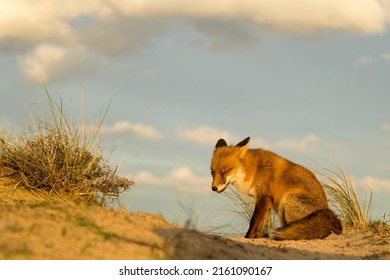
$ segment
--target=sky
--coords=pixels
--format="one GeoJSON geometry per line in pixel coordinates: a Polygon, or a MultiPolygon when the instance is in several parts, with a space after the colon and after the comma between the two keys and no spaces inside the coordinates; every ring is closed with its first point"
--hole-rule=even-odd
{"type": "Polygon", "coordinates": [[[225,196],[211,192],[210,160],[216,140],[223,137],[230,145],[251,136],[250,148],[264,148],[310,168],[322,167],[335,170],[340,163],[350,175],[363,202],[369,186],[373,193],[373,219],[390,213],[390,0],[212,0],[166,0],[162,1],[144,0],[87,0],[83,1],[35,0],[1,0],[0,7],[0,126],[7,128],[18,128],[26,119],[25,106],[39,112],[46,101],[43,80],[52,95],[63,103],[64,109],[75,115],[82,107],[88,124],[95,126],[109,105],[101,131],[102,146],[113,165],[120,164],[120,174],[133,179],[137,185],[122,197],[122,204],[128,210],[162,214],[167,220],[181,224],[193,219],[199,229],[224,227],[227,231],[236,213],[229,211],[231,204],[225,196]]]}

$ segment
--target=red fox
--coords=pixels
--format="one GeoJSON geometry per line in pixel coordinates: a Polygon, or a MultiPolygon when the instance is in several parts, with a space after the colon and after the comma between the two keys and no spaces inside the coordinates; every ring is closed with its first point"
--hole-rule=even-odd
{"type": "Polygon", "coordinates": [[[269,151],[261,149],[248,149],[250,136],[234,146],[228,146],[224,139],[220,139],[216,144],[211,162],[212,190],[221,193],[231,184],[238,188],[241,193],[254,197],[256,204],[249,228],[245,236],[247,238],[255,238],[259,237],[272,207],[277,214],[280,227],[269,232],[269,238],[277,240],[321,239],[326,237],[333,232],[339,235],[342,231],[342,226],[340,221],[334,213],[329,208],[325,193],[320,183],[312,172],[305,168],[269,151]]]}

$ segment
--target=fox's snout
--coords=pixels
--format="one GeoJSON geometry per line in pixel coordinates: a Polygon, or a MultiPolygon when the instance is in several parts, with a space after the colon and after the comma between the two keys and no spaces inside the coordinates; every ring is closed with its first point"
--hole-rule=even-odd
{"type": "Polygon", "coordinates": [[[219,184],[216,183],[214,179],[213,181],[212,188],[211,187],[212,191],[220,193],[224,191],[226,188],[228,184],[227,182],[222,182],[219,184]]]}
{"type": "Polygon", "coordinates": [[[225,183],[221,175],[217,174],[213,172],[212,173],[213,178],[212,187],[212,191],[220,193],[218,192],[220,192],[224,190],[224,187],[225,183]]]}
{"type": "Polygon", "coordinates": [[[220,193],[223,192],[226,188],[228,184],[224,184],[226,185],[221,185],[217,187],[218,186],[213,186],[212,188],[212,192],[213,191],[220,193]]]}

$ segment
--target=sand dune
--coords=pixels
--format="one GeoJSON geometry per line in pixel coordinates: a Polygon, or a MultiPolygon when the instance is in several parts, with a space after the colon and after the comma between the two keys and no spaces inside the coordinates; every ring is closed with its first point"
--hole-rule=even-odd
{"type": "Polygon", "coordinates": [[[1,190],[0,195],[0,259],[187,259],[297,259],[390,259],[390,232],[369,230],[347,229],[340,235],[331,235],[324,240],[276,241],[264,238],[258,239],[246,239],[242,237],[224,237],[181,228],[177,225],[169,223],[161,216],[144,213],[132,213],[127,211],[101,207],[71,206],[56,202],[48,202],[22,194],[0,186],[1,190]]]}

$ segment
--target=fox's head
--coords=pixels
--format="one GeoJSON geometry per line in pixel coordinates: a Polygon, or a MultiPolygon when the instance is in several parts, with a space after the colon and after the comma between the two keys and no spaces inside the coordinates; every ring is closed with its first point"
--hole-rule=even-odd
{"type": "Polygon", "coordinates": [[[216,143],[211,163],[211,174],[213,178],[212,185],[212,190],[219,193],[223,192],[230,183],[234,184],[236,180],[242,179],[243,173],[241,167],[242,161],[245,156],[250,140],[249,136],[235,146],[228,146],[225,140],[221,139],[216,143]]]}

